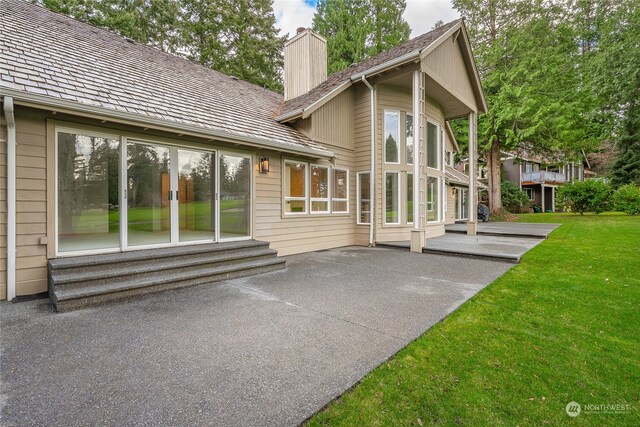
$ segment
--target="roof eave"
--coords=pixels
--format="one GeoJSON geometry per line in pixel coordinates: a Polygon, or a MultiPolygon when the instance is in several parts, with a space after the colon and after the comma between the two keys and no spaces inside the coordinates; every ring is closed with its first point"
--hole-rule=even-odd
{"type": "Polygon", "coordinates": [[[214,130],[201,127],[143,115],[104,108],[56,98],[44,95],[35,94],[11,89],[0,88],[0,96],[12,96],[16,105],[20,105],[73,113],[88,116],[97,116],[116,121],[123,121],[145,127],[156,127],[162,130],[188,134],[194,136],[251,146],[255,148],[267,149],[301,155],[309,157],[331,159],[335,157],[334,153],[328,150],[324,150],[311,147],[295,147],[285,143],[281,143],[268,139],[234,134],[227,132],[214,130]]]}

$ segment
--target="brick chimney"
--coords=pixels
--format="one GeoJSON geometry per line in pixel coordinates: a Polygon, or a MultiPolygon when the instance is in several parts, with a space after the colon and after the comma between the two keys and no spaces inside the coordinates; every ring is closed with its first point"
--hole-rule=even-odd
{"type": "Polygon", "coordinates": [[[306,93],[320,84],[327,79],[327,57],[326,40],[321,36],[310,29],[301,27],[297,29],[297,34],[285,43],[284,48],[284,95],[285,101],[295,98],[306,93]]]}

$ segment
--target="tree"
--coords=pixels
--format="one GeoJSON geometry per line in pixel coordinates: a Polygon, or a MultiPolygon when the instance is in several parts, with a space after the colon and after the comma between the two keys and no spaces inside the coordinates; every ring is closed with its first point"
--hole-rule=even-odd
{"type": "Polygon", "coordinates": [[[541,0],[534,2],[515,0],[454,0],[454,5],[466,18],[489,109],[487,114],[480,117],[478,125],[478,145],[486,160],[489,174],[489,201],[491,212],[497,214],[502,210],[501,191],[501,152],[523,148],[536,154],[565,153],[573,157],[597,141],[596,133],[592,129],[592,119],[587,113],[593,108],[594,100],[583,80],[584,75],[577,58],[577,39],[567,9],[541,0]]]}
{"type": "Polygon", "coordinates": [[[286,37],[279,37],[271,0],[59,0],[33,0],[52,10],[98,27],[108,29],[139,43],[150,45],[169,53],[180,55],[219,71],[276,91],[281,91],[282,48],[286,37]]]}
{"type": "Polygon", "coordinates": [[[232,2],[225,0],[184,0],[186,17],[183,28],[183,35],[191,59],[209,67],[222,72],[276,91],[282,91],[281,71],[283,65],[282,50],[286,36],[279,37],[275,24],[276,20],[272,5],[272,0],[240,0],[232,2]]]}
{"type": "Polygon", "coordinates": [[[313,21],[313,29],[327,38],[328,64],[328,70],[330,74],[342,70],[350,65],[389,49],[408,40],[410,33],[409,24],[401,17],[407,5],[405,0],[319,0],[313,21]]]}

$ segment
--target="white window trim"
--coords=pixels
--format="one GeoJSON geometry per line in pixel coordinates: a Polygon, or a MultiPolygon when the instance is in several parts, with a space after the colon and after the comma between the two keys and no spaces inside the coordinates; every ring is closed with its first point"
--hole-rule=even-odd
{"type": "Polygon", "coordinates": [[[332,169],[328,166],[321,165],[317,164],[310,164],[309,167],[308,177],[309,187],[309,210],[310,214],[314,215],[323,214],[327,214],[331,213],[331,194],[331,186],[332,182],[331,177],[332,169]],[[327,198],[315,197],[311,197],[311,190],[310,186],[311,184],[312,168],[326,169],[327,183],[327,198]],[[326,202],[327,210],[313,210],[313,202],[326,202]]]}
{"type": "Polygon", "coordinates": [[[536,198],[535,197],[534,190],[531,188],[525,188],[525,192],[527,195],[529,200],[532,201],[536,198]]]}
{"type": "Polygon", "coordinates": [[[401,199],[401,185],[400,178],[401,176],[400,171],[384,171],[384,184],[383,223],[385,225],[400,225],[401,223],[402,206],[401,199]],[[396,179],[397,186],[396,190],[397,194],[398,209],[397,218],[397,222],[387,222],[387,217],[386,194],[387,189],[386,184],[387,182],[386,177],[390,174],[395,174],[397,177],[397,181],[396,179]]]}
{"type": "Polygon", "coordinates": [[[415,145],[416,140],[415,135],[411,138],[413,138],[412,144],[413,150],[412,154],[413,158],[411,162],[409,162],[407,154],[408,154],[407,138],[406,129],[406,124],[408,116],[412,117],[412,131],[413,129],[413,113],[407,113],[409,112],[405,113],[405,146],[405,163],[408,165],[414,165],[416,154],[415,150],[416,144],[415,145]]]}
{"type": "Polygon", "coordinates": [[[468,190],[463,188],[458,187],[457,189],[458,195],[458,199],[456,209],[456,220],[468,220],[468,211],[466,208],[464,201],[467,197],[468,190]]]}
{"type": "Polygon", "coordinates": [[[427,154],[425,165],[428,169],[438,171],[443,171],[444,169],[442,158],[443,154],[442,153],[444,145],[441,140],[441,126],[433,120],[427,119],[425,129],[426,134],[425,136],[425,140],[427,151],[426,156],[427,154]],[[428,166],[428,149],[429,148],[428,141],[428,125],[431,124],[436,126],[436,167],[428,166]]]}
{"type": "Polygon", "coordinates": [[[371,225],[371,199],[368,199],[370,208],[369,213],[369,222],[362,222],[361,219],[361,194],[360,175],[369,175],[369,179],[371,179],[371,174],[367,171],[365,172],[356,172],[356,201],[357,207],[356,205],[357,216],[356,221],[357,225],[371,225]]]}
{"type": "MultiPolygon", "coordinates": [[[[349,204],[350,186],[350,178],[348,169],[340,168],[331,168],[331,174],[332,186],[335,181],[335,172],[344,172],[346,175],[346,198],[342,198],[332,197],[330,204],[331,204],[330,208],[332,213],[341,214],[348,214],[350,210],[349,204]],[[346,210],[335,210],[333,206],[333,202],[345,202],[346,210]]],[[[331,191],[333,188],[331,186],[331,191]]]]}
{"type": "Polygon", "coordinates": [[[402,145],[400,140],[401,136],[401,115],[400,110],[385,109],[383,112],[383,121],[382,126],[383,130],[382,137],[382,148],[383,152],[384,164],[388,164],[397,165],[401,164],[401,160],[402,156],[401,149],[402,145]],[[385,133],[386,125],[385,120],[387,112],[397,114],[398,118],[397,122],[398,124],[396,145],[397,145],[398,158],[397,162],[391,162],[387,161],[386,154],[386,131],[385,133]]]}
{"type": "Polygon", "coordinates": [[[283,176],[282,182],[283,188],[283,214],[287,216],[297,216],[304,215],[308,214],[310,207],[309,200],[310,186],[309,180],[310,170],[309,163],[292,160],[284,159],[283,176]],[[284,196],[286,189],[286,181],[284,178],[286,175],[286,170],[287,164],[305,164],[305,197],[295,196],[284,196]],[[305,208],[303,212],[286,212],[286,201],[304,201],[305,205],[305,208]]]}
{"type": "MultiPolygon", "coordinates": [[[[435,220],[429,220],[428,218],[429,210],[428,205],[429,207],[428,194],[428,181],[430,177],[437,180],[436,186],[435,187],[440,194],[441,184],[442,178],[438,176],[427,176],[427,190],[426,194],[427,198],[425,208],[426,206],[426,215],[428,224],[433,224],[438,223],[442,221],[442,217],[441,213],[442,209],[439,205],[437,211],[436,209],[437,219],[435,220]]],[[[442,203],[442,199],[439,194],[437,194],[436,203],[442,203]]]]}

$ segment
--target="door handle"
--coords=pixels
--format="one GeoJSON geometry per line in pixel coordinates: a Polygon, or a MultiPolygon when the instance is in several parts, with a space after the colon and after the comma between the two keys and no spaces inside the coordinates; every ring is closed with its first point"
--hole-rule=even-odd
{"type": "Polygon", "coordinates": [[[168,199],[171,200],[172,200],[172,192],[170,189],[168,192],[168,199]]]}

